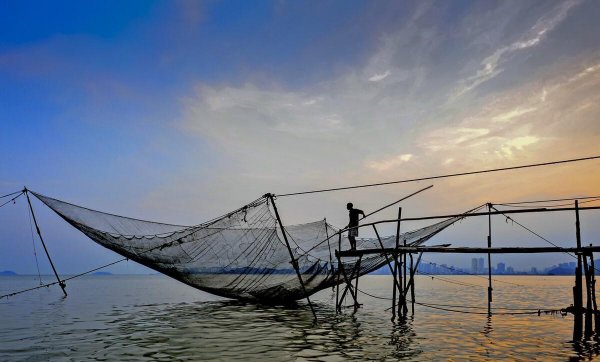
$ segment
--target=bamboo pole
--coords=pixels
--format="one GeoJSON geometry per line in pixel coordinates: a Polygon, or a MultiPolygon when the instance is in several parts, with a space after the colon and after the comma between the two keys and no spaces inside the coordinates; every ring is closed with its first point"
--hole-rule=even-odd
{"type": "Polygon", "coordinates": [[[339,251],[341,251],[341,232],[338,232],[339,237],[338,238],[338,250],[334,251],[338,262],[337,271],[336,292],[336,314],[341,311],[339,307],[339,288],[340,282],[341,268],[343,268],[343,265],[340,258],[339,251]]]}
{"type": "Polygon", "coordinates": [[[43,247],[58,283],[62,290],[66,298],[67,294],[65,289],[66,285],[64,281],[61,280],[58,274],[54,264],[51,258],[43,238],[38,225],[37,221],[29,196],[28,190],[25,187],[23,191],[24,191],[26,195],[28,203],[33,219],[36,229],[38,235],[43,246],[43,247]]]}
{"type": "Polygon", "coordinates": [[[410,287],[411,299],[411,312],[414,316],[415,299],[414,280],[413,278],[415,273],[413,263],[413,255],[411,252],[410,257],[410,275],[412,283],[408,283],[408,287],[410,287]]]}
{"type": "Polygon", "coordinates": [[[359,302],[358,301],[358,284],[360,276],[360,269],[362,258],[362,256],[360,256],[356,265],[355,264],[356,272],[355,292],[354,305],[354,311],[356,311],[360,306],[359,302]]]}
{"type": "Polygon", "coordinates": [[[574,305],[575,309],[574,318],[574,328],[573,335],[575,340],[581,339],[583,320],[582,321],[583,316],[582,311],[583,307],[582,302],[582,276],[581,241],[579,217],[578,201],[575,199],[576,229],[576,243],[578,251],[577,256],[577,264],[575,276],[574,299],[574,305]]]}
{"type": "MultiPolygon", "coordinates": [[[[492,316],[491,315],[492,291],[493,291],[492,286],[492,276],[491,278],[492,270],[491,257],[491,253],[487,252],[488,262],[488,315],[492,316]]],[[[492,233],[491,214],[492,204],[488,202],[488,210],[490,213],[488,216],[488,235],[487,240],[488,248],[491,249],[492,245],[492,233]]]]}
{"type": "Polygon", "coordinates": [[[560,253],[600,252],[600,246],[584,247],[580,248],[572,247],[494,247],[490,248],[484,247],[457,247],[435,246],[406,246],[408,247],[390,248],[373,248],[357,250],[349,250],[340,252],[341,257],[349,257],[363,255],[379,255],[383,253],[395,254],[408,253],[417,253],[421,252],[428,253],[455,254],[484,254],[488,253],[495,254],[519,254],[560,253]]]}
{"type": "Polygon", "coordinates": [[[592,291],[592,296],[595,330],[597,336],[600,332],[600,315],[598,311],[598,308],[596,296],[596,292],[595,265],[593,252],[589,254],[590,260],[590,267],[592,279],[591,285],[592,291]]]}
{"type": "Polygon", "coordinates": [[[300,273],[299,268],[297,261],[294,256],[290,245],[287,236],[286,232],[280,217],[272,194],[267,194],[268,198],[270,199],[279,225],[290,256],[292,265],[296,273],[300,283],[303,292],[311,310],[315,321],[317,321],[317,316],[308,294],[306,290],[304,282],[300,273]]]}
{"type": "Polygon", "coordinates": [[[586,289],[586,299],[585,322],[585,338],[588,339],[591,337],[593,329],[592,318],[592,307],[591,274],[590,269],[588,265],[587,257],[584,253],[583,258],[583,263],[585,275],[586,289]]]}

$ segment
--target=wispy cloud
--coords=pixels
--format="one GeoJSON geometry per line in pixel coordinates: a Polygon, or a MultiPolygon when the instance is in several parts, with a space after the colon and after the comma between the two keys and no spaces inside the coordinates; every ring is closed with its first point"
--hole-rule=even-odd
{"type": "Polygon", "coordinates": [[[369,78],[369,81],[374,82],[378,82],[385,79],[386,78],[391,74],[390,70],[388,70],[383,73],[379,74],[375,74],[369,78]]]}
{"type": "Polygon", "coordinates": [[[486,57],[481,61],[480,66],[476,73],[460,81],[459,85],[455,93],[451,96],[451,100],[457,98],[474,89],[483,83],[499,75],[503,70],[500,66],[516,52],[522,51],[535,46],[539,44],[549,32],[550,32],[566,18],[570,9],[582,2],[578,0],[563,1],[558,5],[548,14],[544,14],[530,29],[527,33],[520,38],[509,45],[498,48],[490,55],[486,57]]]}
{"type": "Polygon", "coordinates": [[[413,158],[413,154],[402,154],[391,158],[375,161],[371,161],[366,165],[370,168],[377,171],[387,171],[404,163],[409,162],[413,158]]]}
{"type": "MultiPolygon", "coordinates": [[[[426,6],[411,18],[411,25],[383,37],[377,50],[364,63],[333,78],[302,89],[288,89],[281,85],[262,86],[249,83],[238,86],[212,86],[203,84],[185,102],[183,128],[212,145],[237,166],[228,170],[227,182],[261,183],[266,188],[287,189],[332,186],[437,173],[442,169],[461,170],[543,160],[566,143],[582,128],[587,130],[580,143],[569,147],[570,153],[581,154],[589,150],[599,130],[591,115],[600,111],[592,99],[599,93],[600,84],[593,55],[562,57],[562,64],[551,58],[543,58],[548,72],[532,72],[518,79],[510,79],[511,86],[474,97],[464,97],[447,102],[456,92],[456,84],[471,85],[516,63],[508,61],[526,53],[519,50],[533,50],[563,21],[578,2],[569,2],[535,15],[525,34],[516,35],[502,23],[489,23],[496,33],[503,31],[510,33],[497,39],[516,38],[510,45],[495,44],[498,51],[483,58],[488,66],[467,84],[460,71],[470,56],[458,57],[449,63],[438,63],[438,54],[449,49],[447,45],[426,35],[416,47],[419,62],[406,62],[405,49],[420,31],[422,17],[434,16],[426,6]]],[[[471,30],[459,28],[457,32],[467,45],[471,30]]],[[[425,34],[436,34],[436,30],[427,29],[425,34]]],[[[518,192],[527,192],[524,186],[518,192]]]]}

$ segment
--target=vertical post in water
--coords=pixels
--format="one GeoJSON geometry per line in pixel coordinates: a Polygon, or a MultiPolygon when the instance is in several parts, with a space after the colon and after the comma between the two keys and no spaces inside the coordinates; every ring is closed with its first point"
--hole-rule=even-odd
{"type": "Polygon", "coordinates": [[[413,263],[413,255],[411,252],[410,257],[410,273],[411,283],[409,283],[410,290],[411,296],[411,312],[414,316],[415,297],[414,284],[415,286],[414,280],[414,276],[415,272],[414,268],[416,268],[413,263]]]}
{"type": "Polygon", "coordinates": [[[36,230],[48,259],[58,283],[62,290],[65,296],[67,296],[67,293],[65,289],[66,286],[65,282],[61,280],[54,265],[42,236],[37,222],[29,196],[28,190],[25,187],[23,191],[24,191],[26,195],[30,210],[32,215],[36,230]]]}
{"type": "Polygon", "coordinates": [[[339,251],[341,251],[341,233],[342,232],[338,231],[338,251],[337,249],[335,253],[337,260],[338,264],[337,271],[336,292],[336,314],[341,311],[339,306],[341,302],[340,300],[339,302],[339,287],[340,281],[341,269],[343,266],[341,259],[339,255],[339,251]]]}
{"type": "MultiPolygon", "coordinates": [[[[591,251],[589,255],[590,257],[590,262],[591,276],[592,282],[591,280],[592,297],[595,326],[596,335],[600,334],[600,316],[598,312],[598,309],[596,297],[596,290],[595,267],[594,256],[591,251]]],[[[590,248],[592,245],[590,243],[590,248]]]]}
{"type": "Polygon", "coordinates": [[[355,267],[356,271],[355,291],[354,309],[355,313],[356,311],[360,306],[358,302],[358,285],[360,274],[360,268],[361,266],[362,254],[359,258],[357,263],[355,267]]]}
{"type": "Polygon", "coordinates": [[[314,317],[315,321],[317,321],[317,316],[308,294],[306,290],[304,282],[301,275],[297,261],[294,256],[286,234],[286,232],[280,217],[272,194],[265,195],[270,199],[279,225],[291,259],[291,263],[296,273],[300,283],[302,289],[314,317]]]}
{"type": "Polygon", "coordinates": [[[582,294],[582,266],[581,243],[578,200],[575,200],[576,222],[576,242],[578,251],[577,254],[577,266],[575,272],[574,302],[575,311],[574,316],[574,328],[573,335],[574,341],[581,339],[582,334],[583,320],[582,321],[583,316],[582,309],[583,311],[582,294]]]}
{"type": "MultiPolygon", "coordinates": [[[[398,249],[400,245],[399,241],[400,241],[401,220],[402,214],[402,207],[399,207],[398,212],[398,217],[396,235],[395,245],[396,247],[396,251],[394,255],[395,260],[395,264],[394,271],[396,275],[396,279],[398,280],[398,287],[403,285],[402,277],[401,264],[401,259],[398,254],[398,249]]],[[[397,315],[400,316],[401,314],[401,309],[403,305],[403,291],[398,288],[398,296],[397,315]]]]}
{"type": "Polygon", "coordinates": [[[590,269],[588,265],[587,255],[583,253],[583,263],[585,275],[586,287],[586,300],[585,323],[585,338],[587,339],[591,337],[593,329],[592,321],[592,299],[591,278],[591,274],[590,269]]]}
{"type": "MultiPolygon", "coordinates": [[[[491,275],[492,271],[491,257],[491,253],[487,253],[488,259],[488,315],[491,315],[492,291],[492,279],[491,275]]],[[[491,214],[492,204],[488,202],[488,235],[487,240],[488,244],[488,248],[492,248],[491,239],[491,214]]]]}

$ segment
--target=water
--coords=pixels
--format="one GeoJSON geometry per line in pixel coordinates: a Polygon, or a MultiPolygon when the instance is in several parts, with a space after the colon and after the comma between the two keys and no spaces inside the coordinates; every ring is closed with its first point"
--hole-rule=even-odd
{"type": "MultiPolygon", "coordinates": [[[[330,361],[353,360],[547,360],[593,359],[598,348],[595,343],[574,344],[570,342],[572,331],[572,316],[548,315],[492,316],[455,313],[416,305],[414,317],[403,323],[391,323],[388,301],[358,294],[363,306],[355,315],[350,308],[342,315],[335,316],[334,298],[330,289],[313,296],[320,322],[313,326],[313,318],[305,303],[300,303],[296,308],[270,307],[225,300],[196,290],[163,276],[150,276],[91,276],[69,281],[67,289],[70,296],[63,298],[59,288],[44,289],[0,301],[0,361],[73,360],[169,360],[319,360],[330,361]]],[[[494,286],[494,305],[498,307],[519,308],[559,308],[569,306],[573,277],[514,277],[497,277],[497,279],[519,285],[496,282],[494,286]]],[[[478,285],[465,287],[421,276],[416,279],[417,302],[455,304],[484,307],[470,311],[485,311],[487,280],[473,276],[445,276],[451,280],[478,285]]],[[[359,289],[371,294],[388,297],[391,292],[391,276],[367,276],[360,279],[359,289]]],[[[33,277],[0,277],[0,294],[36,285],[33,277]]]]}

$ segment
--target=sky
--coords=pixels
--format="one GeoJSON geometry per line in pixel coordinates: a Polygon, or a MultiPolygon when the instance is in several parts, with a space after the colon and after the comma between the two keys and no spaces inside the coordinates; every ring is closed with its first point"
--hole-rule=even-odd
{"type": "MultiPolygon", "coordinates": [[[[598,155],[600,151],[600,7],[599,1],[236,1],[7,1],[0,2],[0,195],[26,187],[49,196],[115,214],[179,224],[197,224],[237,208],[263,195],[386,181],[598,155]]],[[[368,212],[432,183],[433,188],[403,203],[403,216],[416,216],[462,212],[484,203],[600,195],[600,160],[576,164],[297,197],[278,198],[279,211],[287,225],[325,218],[335,226],[347,224],[346,201],[368,212]]],[[[76,273],[118,259],[117,255],[93,243],[45,208],[39,201],[32,200],[42,231],[59,272],[76,273]]],[[[51,271],[31,233],[26,204],[23,198],[0,209],[0,269],[37,274],[32,247],[36,246],[41,272],[51,271]]],[[[514,217],[560,246],[575,245],[574,213],[514,217]]],[[[486,245],[487,220],[474,219],[455,225],[431,240],[461,246],[486,245]]],[[[493,218],[494,246],[548,244],[499,217],[493,218]]],[[[567,255],[505,256],[497,258],[519,269],[571,261],[567,255]]],[[[583,243],[600,243],[600,212],[589,211],[582,214],[583,243]]],[[[431,256],[429,260],[468,267],[472,256],[431,256]]],[[[149,272],[130,261],[108,270],[118,273],[149,272]]],[[[398,210],[390,208],[372,218],[394,218],[398,210]]],[[[406,224],[407,231],[423,224],[406,224]]]]}

